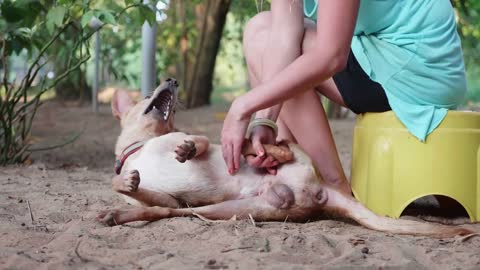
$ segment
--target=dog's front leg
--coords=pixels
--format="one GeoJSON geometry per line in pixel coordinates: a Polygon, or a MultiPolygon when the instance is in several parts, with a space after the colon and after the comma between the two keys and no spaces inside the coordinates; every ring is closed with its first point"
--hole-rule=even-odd
{"type": "Polygon", "coordinates": [[[201,155],[207,151],[209,147],[209,141],[207,137],[203,136],[187,136],[182,144],[178,145],[177,146],[175,151],[177,160],[182,163],[193,158],[197,157],[201,155]]]}
{"type": "Polygon", "coordinates": [[[131,170],[119,175],[115,176],[112,180],[112,186],[113,190],[119,193],[130,197],[136,200],[142,204],[148,206],[157,206],[177,208],[180,207],[180,203],[176,199],[170,195],[164,192],[158,191],[153,191],[139,187],[140,183],[140,176],[138,170],[131,170]]]}

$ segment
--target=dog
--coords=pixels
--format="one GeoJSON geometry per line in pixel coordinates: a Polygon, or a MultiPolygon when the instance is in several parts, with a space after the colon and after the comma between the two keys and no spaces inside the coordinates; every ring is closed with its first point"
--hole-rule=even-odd
{"type": "Polygon", "coordinates": [[[136,206],[130,209],[118,209],[102,211],[97,218],[102,223],[111,226],[137,221],[153,221],[165,218],[183,216],[195,216],[212,220],[227,220],[233,217],[242,219],[249,218],[264,221],[303,221],[326,213],[351,219],[370,229],[398,234],[423,235],[442,238],[474,233],[467,228],[384,217],[376,215],[348,194],[343,193],[325,183],[317,172],[310,158],[298,145],[290,143],[287,147],[268,146],[267,152],[283,163],[278,168],[276,175],[270,175],[244,164],[235,175],[230,175],[224,162],[220,145],[210,144],[207,137],[176,132],[174,126],[175,108],[177,100],[177,82],[173,79],[167,79],[154,91],[153,95],[137,103],[133,102],[127,92],[116,90],[112,102],[112,111],[114,116],[119,119],[122,129],[115,147],[116,162],[115,167],[116,176],[112,180],[113,190],[123,195],[127,202],[136,206]]]}

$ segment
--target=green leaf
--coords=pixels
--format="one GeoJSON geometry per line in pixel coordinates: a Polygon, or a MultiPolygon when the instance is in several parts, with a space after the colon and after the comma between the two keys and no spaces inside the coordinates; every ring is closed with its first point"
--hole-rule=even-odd
{"type": "Polygon", "coordinates": [[[72,1],[70,0],[58,0],[58,2],[57,3],[61,5],[65,5],[63,6],[71,4],[72,1]]]}
{"type": "Polygon", "coordinates": [[[128,6],[134,4],[135,1],[133,0],[126,0],[124,1],[126,6],[128,6]]]}
{"type": "Polygon", "coordinates": [[[22,14],[23,18],[21,22],[21,26],[32,27],[35,23],[35,21],[38,16],[44,8],[40,1],[32,0],[18,0],[13,4],[22,11],[22,14]]]}
{"type": "Polygon", "coordinates": [[[80,23],[81,21],[81,25],[83,28],[88,25],[91,20],[92,19],[94,15],[94,11],[92,10],[91,10],[87,12],[82,16],[80,23]]]}
{"type": "Polygon", "coordinates": [[[7,44],[9,49],[17,54],[19,54],[24,48],[28,50],[30,49],[32,45],[31,38],[31,29],[27,28],[19,28],[12,32],[11,32],[7,39],[7,44]]]}
{"type": "Polygon", "coordinates": [[[66,10],[65,7],[61,6],[57,6],[53,8],[48,12],[46,20],[46,25],[47,29],[51,34],[53,31],[55,26],[59,27],[63,24],[63,20],[65,15],[66,10]]]}
{"type": "Polygon", "coordinates": [[[25,27],[20,27],[22,28],[17,28],[14,32],[15,35],[21,37],[25,39],[30,39],[32,35],[32,29],[25,27]]]}
{"type": "Polygon", "coordinates": [[[53,8],[49,14],[52,14],[52,19],[54,20],[54,24],[57,26],[61,26],[63,23],[63,21],[66,11],[65,7],[61,6],[56,6],[58,7],[53,8]]]}
{"type": "Polygon", "coordinates": [[[116,21],[115,17],[111,12],[107,11],[102,11],[100,14],[99,18],[102,22],[107,24],[116,25],[116,21]]]}
{"type": "Polygon", "coordinates": [[[5,33],[7,29],[7,22],[4,20],[0,18],[0,33],[5,33]]]}
{"type": "Polygon", "coordinates": [[[141,21],[143,22],[146,20],[149,24],[151,26],[155,23],[156,19],[156,15],[154,10],[152,10],[149,6],[145,5],[141,5],[140,7],[139,5],[139,12],[141,21]]]}
{"type": "Polygon", "coordinates": [[[0,6],[1,15],[7,22],[12,23],[18,22],[22,20],[23,19],[25,15],[22,8],[17,5],[13,2],[9,0],[5,0],[7,1],[2,2],[0,6]]]}

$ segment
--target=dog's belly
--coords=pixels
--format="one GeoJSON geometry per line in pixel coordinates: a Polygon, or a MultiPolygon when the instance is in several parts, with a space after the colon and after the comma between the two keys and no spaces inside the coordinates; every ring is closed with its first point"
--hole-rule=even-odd
{"type": "Polygon", "coordinates": [[[295,194],[297,204],[304,197],[303,192],[314,184],[318,184],[318,179],[314,171],[310,158],[296,145],[290,145],[291,150],[295,152],[295,162],[282,165],[276,176],[261,174],[244,163],[235,175],[229,175],[222,154],[220,145],[211,145],[208,151],[197,157],[184,163],[177,162],[174,151],[165,151],[165,144],[158,139],[157,143],[145,145],[137,157],[128,161],[125,167],[126,170],[137,169],[140,175],[140,187],[148,190],[165,192],[177,199],[192,206],[207,205],[229,200],[246,198],[260,195],[272,185],[280,183],[289,186],[295,194]]]}
{"type": "Polygon", "coordinates": [[[139,171],[140,177],[140,187],[146,189],[153,191],[161,191],[167,193],[180,200],[187,203],[192,206],[216,203],[227,200],[256,196],[265,184],[264,175],[257,173],[251,168],[247,166],[243,166],[237,174],[232,176],[227,173],[227,168],[221,154],[220,148],[213,144],[208,151],[195,159],[182,163],[178,162],[175,158],[175,153],[171,152],[152,154],[152,150],[143,151],[134,159],[128,162],[126,170],[130,170],[135,169],[139,171]]]}

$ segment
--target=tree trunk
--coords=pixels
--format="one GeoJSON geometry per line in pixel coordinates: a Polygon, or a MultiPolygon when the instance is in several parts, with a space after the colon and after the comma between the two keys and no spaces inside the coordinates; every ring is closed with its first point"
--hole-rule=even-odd
{"type": "Polygon", "coordinates": [[[231,2],[231,0],[208,0],[196,7],[196,13],[197,17],[200,21],[200,29],[194,61],[194,66],[190,78],[190,82],[187,89],[187,107],[191,108],[209,104],[210,102],[210,96],[213,89],[213,79],[216,56],[218,52],[223,29],[231,2]]]}

